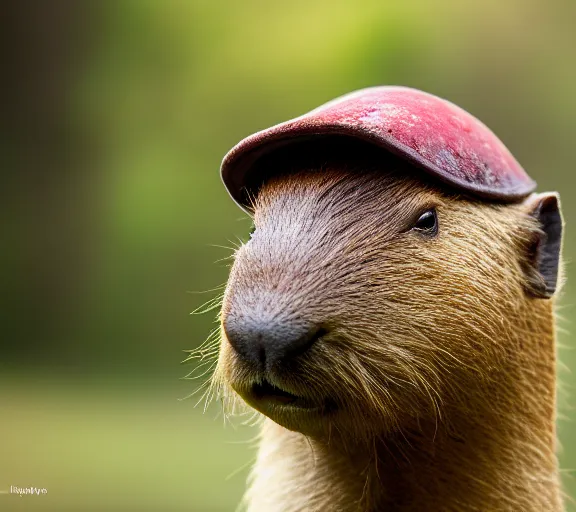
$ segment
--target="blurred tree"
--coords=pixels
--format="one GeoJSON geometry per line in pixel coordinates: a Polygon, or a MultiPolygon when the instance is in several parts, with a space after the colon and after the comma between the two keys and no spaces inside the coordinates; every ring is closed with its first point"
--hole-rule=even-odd
{"type": "Polygon", "coordinates": [[[9,0],[2,4],[0,20],[0,53],[2,77],[0,83],[2,102],[1,131],[2,185],[0,189],[2,208],[2,245],[0,272],[3,292],[0,307],[0,322],[3,330],[0,357],[4,362],[14,357],[24,358],[31,364],[50,354],[62,357],[62,352],[55,351],[55,346],[62,338],[62,331],[70,328],[78,314],[89,257],[89,247],[94,228],[93,217],[95,210],[85,205],[95,203],[97,196],[94,192],[98,177],[92,158],[94,141],[87,136],[86,126],[71,116],[70,101],[77,80],[89,55],[97,11],[88,4],[71,0],[44,2],[9,0]]]}

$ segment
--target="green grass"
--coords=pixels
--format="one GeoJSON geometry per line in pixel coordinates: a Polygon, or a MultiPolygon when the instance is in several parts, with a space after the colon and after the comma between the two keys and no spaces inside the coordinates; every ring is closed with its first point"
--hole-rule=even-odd
{"type": "Polygon", "coordinates": [[[253,451],[254,430],[248,427],[224,425],[221,417],[215,420],[216,406],[203,416],[201,408],[193,409],[194,400],[178,401],[188,392],[182,387],[164,388],[160,390],[141,389],[125,386],[107,386],[103,383],[80,386],[77,381],[41,382],[2,379],[0,383],[0,491],[9,490],[10,486],[47,488],[48,492],[45,496],[0,495],[0,510],[8,512],[26,510],[81,511],[234,511],[241,496],[253,451]]]}
{"type": "MultiPolygon", "coordinates": [[[[201,406],[194,409],[195,399],[182,400],[191,390],[190,381],[151,383],[70,378],[62,379],[44,379],[31,375],[0,377],[0,491],[10,490],[10,486],[47,488],[47,496],[22,496],[0,494],[0,511],[27,511],[172,512],[183,511],[202,512],[235,511],[242,494],[247,474],[254,457],[255,428],[243,425],[239,418],[225,425],[216,404],[203,415],[201,406]]],[[[574,430],[570,421],[560,423],[560,436],[565,448],[561,457],[565,477],[572,473],[567,466],[573,458],[574,430]]],[[[574,490],[574,480],[570,478],[566,489],[571,495],[574,490]]],[[[576,507],[569,503],[568,510],[575,511],[576,507]]]]}

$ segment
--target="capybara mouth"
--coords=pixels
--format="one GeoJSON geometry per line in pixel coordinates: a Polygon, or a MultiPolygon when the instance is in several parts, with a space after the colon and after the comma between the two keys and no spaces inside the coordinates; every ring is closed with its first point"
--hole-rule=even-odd
{"type": "Polygon", "coordinates": [[[318,408],[319,404],[305,397],[299,396],[278,387],[266,380],[262,381],[262,382],[253,384],[250,390],[250,394],[253,401],[263,404],[287,406],[304,409],[311,409],[318,408]]]}

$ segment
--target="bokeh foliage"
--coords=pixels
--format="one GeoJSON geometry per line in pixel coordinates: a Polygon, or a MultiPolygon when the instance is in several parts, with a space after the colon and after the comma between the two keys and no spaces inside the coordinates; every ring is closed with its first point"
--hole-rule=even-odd
{"type": "MultiPolygon", "coordinates": [[[[49,496],[23,499],[0,495],[0,510],[171,510],[231,511],[238,502],[253,450],[249,440],[255,432],[238,420],[233,428],[216,419],[218,408],[192,409],[196,399],[177,401],[195,390],[197,382],[179,380],[193,368],[179,365],[185,350],[199,345],[213,328],[214,312],[198,317],[187,314],[219,291],[210,291],[225,283],[230,248],[246,235],[250,222],[230,201],[218,177],[219,161],[229,148],[247,134],[295,116],[350,90],[378,84],[408,84],[450,99],[484,120],[505,142],[543,190],[560,190],[567,226],[565,252],[568,279],[561,302],[561,360],[565,368],[576,368],[573,328],[576,273],[571,264],[576,247],[570,233],[576,220],[573,127],[576,116],[576,63],[575,2],[524,0],[470,2],[410,0],[402,2],[328,0],[276,2],[258,0],[230,1],[127,0],[84,3],[61,0],[47,4],[12,1],[1,23],[8,50],[5,134],[2,144],[2,229],[0,375],[0,492],[11,485],[47,487],[49,496]]],[[[567,477],[576,468],[576,412],[569,406],[576,378],[569,370],[561,370],[561,463],[567,477]]],[[[576,495],[576,484],[567,478],[567,491],[576,495]]]]}

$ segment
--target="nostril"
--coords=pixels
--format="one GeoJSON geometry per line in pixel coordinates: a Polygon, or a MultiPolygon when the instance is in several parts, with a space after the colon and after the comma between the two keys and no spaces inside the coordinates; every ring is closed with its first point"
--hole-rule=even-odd
{"type": "Polygon", "coordinates": [[[322,327],[319,327],[312,338],[312,342],[315,342],[321,338],[328,334],[328,330],[326,328],[322,327]]]}
{"type": "Polygon", "coordinates": [[[289,348],[286,355],[293,357],[295,357],[305,352],[321,338],[329,332],[323,327],[318,327],[310,330],[298,340],[294,343],[292,349],[289,348]]]}
{"type": "Polygon", "coordinates": [[[292,330],[282,329],[276,332],[276,337],[270,337],[265,346],[265,368],[269,369],[280,363],[285,363],[304,354],[321,338],[326,335],[328,331],[323,327],[300,326],[292,326],[292,330]]]}

